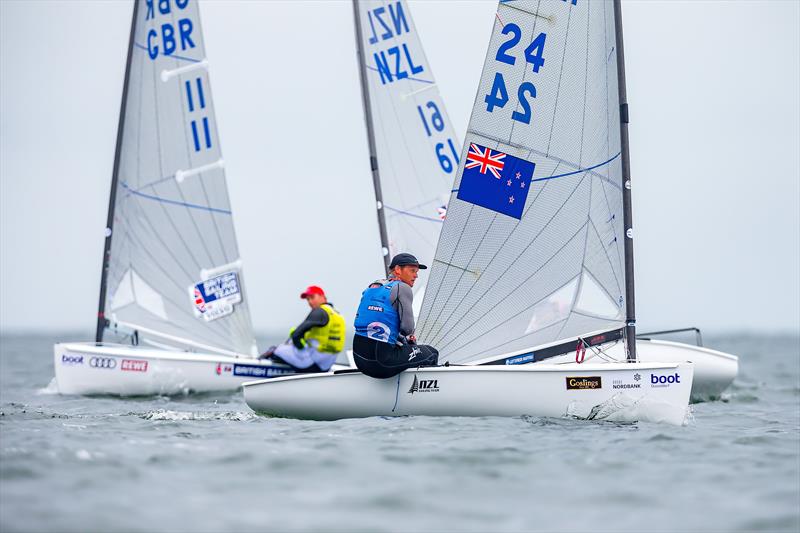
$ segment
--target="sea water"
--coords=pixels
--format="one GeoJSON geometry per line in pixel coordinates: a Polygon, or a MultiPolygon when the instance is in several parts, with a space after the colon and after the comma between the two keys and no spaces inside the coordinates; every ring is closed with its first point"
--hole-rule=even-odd
{"type": "Polygon", "coordinates": [[[319,530],[363,531],[434,530],[493,531],[546,530],[616,531],[759,530],[798,531],[800,527],[800,340],[797,336],[733,335],[706,339],[707,346],[740,355],[740,375],[722,400],[693,405],[688,424],[682,427],[645,423],[618,423],[546,418],[458,418],[402,417],[319,422],[264,418],[253,414],[239,393],[195,396],[124,399],[63,396],[53,392],[53,342],[86,339],[84,335],[0,336],[0,531],[202,531],[319,530]]]}

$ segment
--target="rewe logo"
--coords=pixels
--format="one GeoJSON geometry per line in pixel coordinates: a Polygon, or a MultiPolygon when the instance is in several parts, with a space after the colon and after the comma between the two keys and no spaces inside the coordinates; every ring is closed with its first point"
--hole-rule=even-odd
{"type": "Polygon", "coordinates": [[[671,384],[676,384],[681,383],[679,374],[677,372],[673,375],[663,376],[658,376],[651,373],[651,387],[667,387],[671,384]]]}
{"type": "Polygon", "coordinates": [[[416,392],[439,392],[438,382],[439,381],[435,379],[431,380],[418,380],[416,374],[415,376],[412,385],[408,391],[408,393],[413,395],[416,392]]]}
{"type": "Polygon", "coordinates": [[[147,372],[148,366],[148,361],[144,360],[133,360],[123,359],[121,365],[121,370],[126,371],[147,372]]]}

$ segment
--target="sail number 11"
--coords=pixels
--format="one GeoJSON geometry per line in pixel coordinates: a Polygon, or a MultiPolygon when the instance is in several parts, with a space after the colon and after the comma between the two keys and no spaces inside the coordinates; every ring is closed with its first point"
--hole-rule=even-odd
{"type": "MultiPolygon", "coordinates": [[[[515,65],[517,58],[509,53],[521,41],[522,31],[518,25],[510,23],[505,25],[501,31],[502,35],[510,35],[510,38],[499,46],[495,60],[510,65],[515,65]]],[[[515,110],[511,116],[512,120],[524,123],[530,124],[532,113],[529,98],[536,98],[536,89],[533,83],[527,81],[520,84],[517,90],[517,94],[520,110],[515,110]]],[[[495,107],[502,108],[510,101],[504,78],[501,72],[496,72],[490,92],[486,94],[484,100],[487,105],[487,112],[493,112],[495,107]]],[[[527,63],[532,66],[533,73],[537,73],[544,64],[543,51],[546,39],[546,33],[541,33],[524,49],[524,58],[527,63]]]]}

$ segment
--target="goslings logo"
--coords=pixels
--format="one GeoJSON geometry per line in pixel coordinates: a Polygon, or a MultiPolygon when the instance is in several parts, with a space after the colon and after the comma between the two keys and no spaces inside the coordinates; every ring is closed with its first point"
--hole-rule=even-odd
{"type": "Polygon", "coordinates": [[[677,371],[674,375],[662,376],[658,376],[651,373],[651,387],[668,387],[672,384],[680,384],[680,377],[677,371]]]}
{"type": "Polygon", "coordinates": [[[123,359],[121,363],[121,370],[124,371],[147,372],[148,366],[148,361],[144,360],[135,360],[123,359]]]}
{"type": "Polygon", "coordinates": [[[82,365],[84,360],[84,355],[77,356],[69,355],[62,355],[62,365],[82,365]]]}
{"type": "Polygon", "coordinates": [[[409,394],[419,393],[426,392],[439,392],[438,380],[419,380],[415,374],[412,385],[408,391],[409,394]]]}
{"type": "Polygon", "coordinates": [[[566,386],[567,390],[585,390],[598,389],[602,388],[601,376],[590,376],[588,377],[566,377],[566,386]]]}
{"type": "Polygon", "coordinates": [[[94,368],[112,369],[116,368],[117,364],[117,360],[113,358],[101,357],[91,357],[89,363],[89,365],[94,368]]]}

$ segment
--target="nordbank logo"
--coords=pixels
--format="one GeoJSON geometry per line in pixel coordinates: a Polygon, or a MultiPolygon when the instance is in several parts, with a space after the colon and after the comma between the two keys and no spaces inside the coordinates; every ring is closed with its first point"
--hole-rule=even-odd
{"type": "Polygon", "coordinates": [[[412,385],[408,391],[409,394],[419,393],[426,392],[439,392],[438,382],[439,381],[435,379],[431,380],[419,380],[415,374],[412,385]]]}
{"type": "Polygon", "coordinates": [[[672,384],[681,384],[680,376],[677,372],[673,375],[660,375],[651,374],[651,387],[668,387],[672,384]]]}

